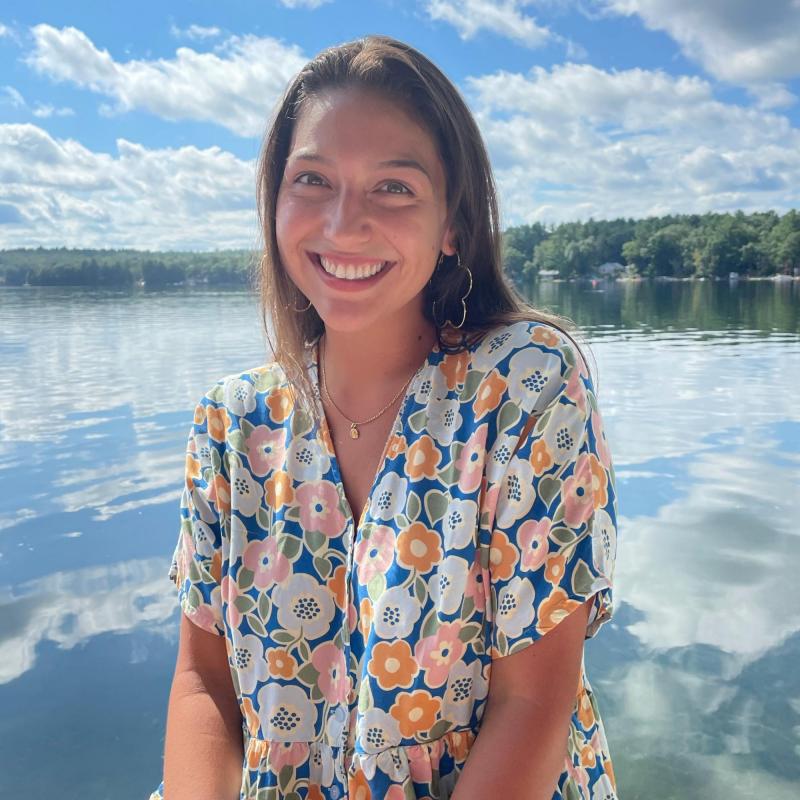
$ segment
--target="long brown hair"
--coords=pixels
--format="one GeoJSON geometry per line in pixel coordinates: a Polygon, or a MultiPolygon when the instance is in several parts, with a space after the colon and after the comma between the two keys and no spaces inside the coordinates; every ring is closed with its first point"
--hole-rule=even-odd
{"type": "Polygon", "coordinates": [[[571,319],[531,307],[515,290],[502,272],[502,244],[496,190],[488,155],[477,124],[457,88],[429,59],[407,44],[383,35],[371,35],[324,50],[303,67],[289,84],[272,117],[258,160],[256,200],[264,248],[254,276],[259,293],[264,329],[272,350],[305,412],[316,417],[313,388],[305,366],[306,347],[321,335],[325,326],[313,306],[301,312],[308,302],[288,275],[279,258],[275,223],[278,191],[281,184],[296,121],[306,101],[334,89],[355,87],[375,91],[397,103],[432,136],[445,171],[448,223],[453,225],[460,262],[471,270],[473,286],[466,300],[466,316],[460,343],[453,345],[450,334],[463,315],[461,299],[467,288],[467,272],[458,268],[456,256],[444,257],[425,289],[424,314],[436,327],[440,347],[453,353],[501,324],[521,320],[541,320],[561,330],[583,354],[569,331],[579,332],[571,319]],[[436,300],[435,317],[431,307],[436,300]]]}

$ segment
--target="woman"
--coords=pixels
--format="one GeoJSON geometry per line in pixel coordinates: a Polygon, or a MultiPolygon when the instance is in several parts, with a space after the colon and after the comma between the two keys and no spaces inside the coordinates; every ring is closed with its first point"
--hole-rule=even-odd
{"type": "Polygon", "coordinates": [[[294,78],[277,111],[260,158],[257,199],[266,244],[261,264],[261,296],[276,361],[218,382],[198,403],[188,446],[182,529],[171,571],[183,608],[180,648],[168,711],[164,782],[152,797],[181,798],[455,798],[614,798],[615,784],[604,732],[583,667],[583,641],[609,618],[616,537],[613,471],[589,372],[562,319],[532,310],[507,286],[501,273],[498,217],[491,169],[478,129],[457,90],[431,62],[410,47],[387,37],[373,36],[323,51],[294,78]]]}

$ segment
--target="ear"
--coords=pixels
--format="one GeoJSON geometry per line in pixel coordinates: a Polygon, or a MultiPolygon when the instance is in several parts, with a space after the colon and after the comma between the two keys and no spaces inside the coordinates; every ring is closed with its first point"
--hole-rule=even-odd
{"type": "Polygon", "coordinates": [[[447,256],[451,256],[455,255],[457,251],[456,244],[456,235],[452,225],[446,229],[442,239],[440,250],[447,256]]]}

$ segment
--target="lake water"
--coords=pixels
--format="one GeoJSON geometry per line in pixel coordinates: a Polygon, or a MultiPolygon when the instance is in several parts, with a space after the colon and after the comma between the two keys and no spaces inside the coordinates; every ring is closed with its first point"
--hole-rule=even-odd
{"type": "MultiPolygon", "coordinates": [[[[800,535],[797,503],[800,475],[800,283],[791,283],[549,284],[532,293],[533,302],[576,319],[590,343],[598,398],[616,468],[620,535],[615,592],[617,615],[586,647],[587,670],[604,718],[622,800],[794,799],[800,795],[800,535]]],[[[167,570],[177,536],[184,449],[195,403],[219,377],[264,363],[265,355],[255,299],[245,292],[189,291],[120,294],[61,289],[0,289],[0,750],[3,754],[0,797],[141,800],[160,783],[167,698],[176,656],[179,613],[167,570]]]]}

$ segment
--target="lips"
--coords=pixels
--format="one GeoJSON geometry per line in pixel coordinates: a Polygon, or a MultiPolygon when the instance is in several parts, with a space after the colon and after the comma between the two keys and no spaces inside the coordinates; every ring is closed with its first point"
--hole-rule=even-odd
{"type": "MultiPolygon", "coordinates": [[[[344,290],[355,290],[368,287],[379,281],[393,268],[396,263],[392,261],[386,262],[384,267],[374,275],[367,278],[359,279],[349,279],[339,278],[327,272],[322,266],[319,253],[306,252],[309,259],[316,267],[324,282],[333,287],[344,290]]],[[[361,264],[376,263],[376,260],[370,261],[363,260],[361,264]]]]}

